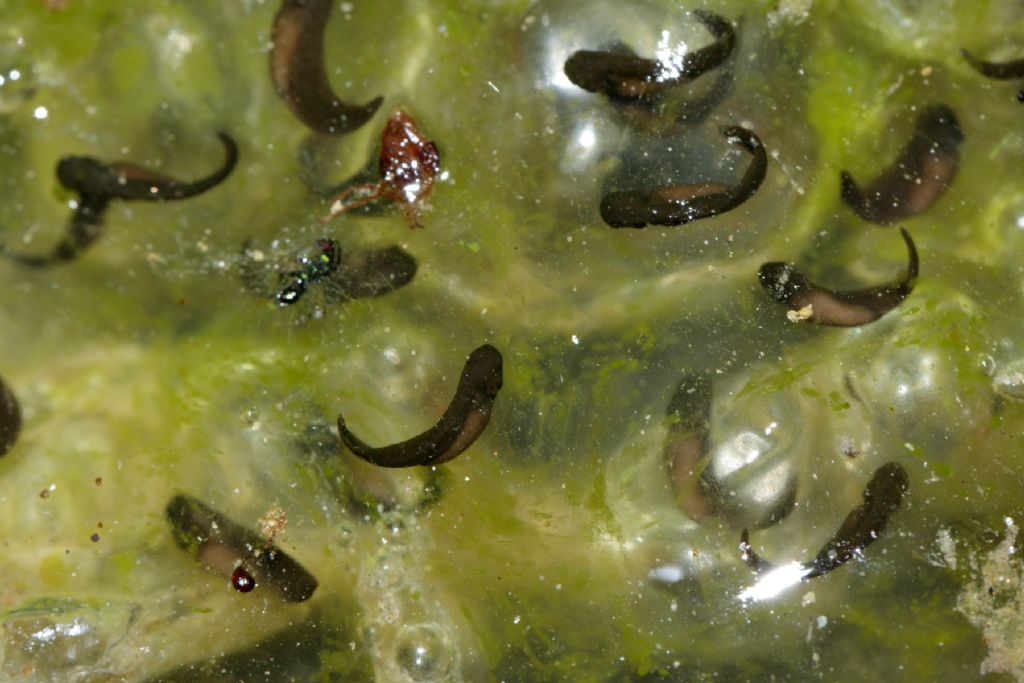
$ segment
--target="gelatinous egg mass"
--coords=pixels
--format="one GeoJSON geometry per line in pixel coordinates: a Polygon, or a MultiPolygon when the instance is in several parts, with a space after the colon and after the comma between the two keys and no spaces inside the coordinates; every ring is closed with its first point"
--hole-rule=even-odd
{"type": "Polygon", "coordinates": [[[1024,518],[1024,141],[1021,1],[603,0],[265,0],[177,1],[28,0],[2,3],[0,65],[0,681],[26,683],[459,682],[1024,681],[1024,518]]]}

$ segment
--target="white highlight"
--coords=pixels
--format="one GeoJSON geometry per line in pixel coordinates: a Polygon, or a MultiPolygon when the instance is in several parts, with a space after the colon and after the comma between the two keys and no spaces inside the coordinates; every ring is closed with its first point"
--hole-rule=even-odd
{"type": "Polygon", "coordinates": [[[797,584],[813,570],[809,568],[804,568],[799,562],[791,562],[771,570],[760,576],[756,582],[742,591],[737,598],[742,601],[763,601],[772,599],[785,590],[797,584]]]}

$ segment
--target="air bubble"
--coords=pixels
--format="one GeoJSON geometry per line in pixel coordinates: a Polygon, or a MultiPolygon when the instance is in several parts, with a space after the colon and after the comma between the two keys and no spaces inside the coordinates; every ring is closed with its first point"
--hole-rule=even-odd
{"type": "Polygon", "coordinates": [[[404,627],[399,635],[396,650],[396,660],[399,666],[413,681],[436,681],[445,677],[451,669],[452,660],[451,648],[443,631],[439,626],[432,624],[418,624],[404,627]]]}

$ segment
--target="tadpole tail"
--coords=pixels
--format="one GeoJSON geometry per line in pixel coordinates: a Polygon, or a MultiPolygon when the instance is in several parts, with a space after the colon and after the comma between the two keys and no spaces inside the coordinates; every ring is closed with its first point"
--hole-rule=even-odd
{"type": "Polygon", "coordinates": [[[996,62],[986,61],[976,57],[965,49],[961,48],[961,54],[972,67],[981,74],[991,79],[1006,80],[1024,78],[1024,58],[1003,62],[996,62]]]}
{"type": "Polygon", "coordinates": [[[73,261],[102,234],[103,215],[109,203],[108,197],[99,195],[83,195],[80,199],[78,207],[72,215],[66,230],[66,235],[48,255],[35,255],[22,253],[10,250],[6,245],[0,243],[0,254],[13,261],[22,265],[35,268],[44,268],[73,261]]]}

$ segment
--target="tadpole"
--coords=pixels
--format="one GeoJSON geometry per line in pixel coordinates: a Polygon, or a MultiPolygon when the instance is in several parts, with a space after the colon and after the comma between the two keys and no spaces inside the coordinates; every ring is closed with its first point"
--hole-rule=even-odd
{"type": "Polygon", "coordinates": [[[0,377],[0,457],[9,452],[16,442],[20,433],[22,421],[19,403],[10,387],[0,377]]]}
{"type": "Polygon", "coordinates": [[[727,19],[711,12],[697,9],[691,11],[716,39],[712,44],[685,54],[680,59],[667,62],[637,56],[633,54],[613,51],[581,50],[572,54],[562,68],[571,82],[587,91],[602,94],[614,99],[633,100],[655,95],[666,89],[694,79],[725,61],[733,51],[736,40],[734,28],[727,19]]]}
{"type": "Polygon", "coordinates": [[[266,280],[271,271],[264,262],[264,257],[247,242],[243,246],[239,267],[242,281],[246,289],[257,296],[275,300],[281,308],[297,303],[315,283],[322,287],[324,299],[329,303],[341,303],[357,299],[382,296],[403,287],[412,281],[417,271],[417,262],[412,255],[395,245],[379,248],[344,251],[334,239],[322,238],[315,241],[314,247],[299,254],[297,260],[300,268],[276,273],[276,285],[270,285],[266,280]]]}
{"type": "Polygon", "coordinates": [[[796,270],[791,262],[770,262],[762,265],[759,272],[759,281],[777,302],[786,306],[796,314],[795,320],[803,320],[824,325],[850,327],[863,325],[877,320],[901,303],[911,292],[919,272],[919,263],[916,248],[910,236],[905,229],[899,228],[908,251],[908,265],[906,277],[893,283],[856,290],[833,291],[818,285],[796,270]]]}
{"type": "Polygon", "coordinates": [[[1024,58],[1003,62],[994,62],[982,60],[974,56],[965,49],[961,49],[961,53],[965,59],[976,71],[989,78],[1003,80],[1007,80],[1020,78],[1024,78],[1024,58]]]}
{"type": "Polygon", "coordinates": [[[946,105],[931,105],[918,116],[913,136],[892,165],[862,189],[847,171],[841,171],[841,198],[856,214],[865,220],[881,224],[888,224],[915,216],[930,207],[949,188],[957,173],[959,162],[959,145],[964,137],[954,112],[946,105]]]}
{"type": "Polygon", "coordinates": [[[665,444],[664,457],[670,482],[679,507],[692,518],[699,521],[714,512],[714,504],[701,482],[698,472],[710,448],[710,422],[712,399],[712,383],[703,375],[687,375],[680,382],[672,396],[666,411],[666,418],[668,433],[665,444]]]}
{"type": "Polygon", "coordinates": [[[350,432],[342,415],[339,415],[337,424],[342,441],[351,452],[363,460],[382,467],[403,467],[437,465],[449,461],[463,452],[479,437],[488,424],[496,397],[503,384],[503,360],[499,350],[485,343],[473,351],[467,359],[453,399],[439,421],[431,428],[408,440],[377,448],[371,447],[350,432]]]}
{"type": "Polygon", "coordinates": [[[4,247],[2,253],[17,262],[34,267],[44,267],[75,259],[101,235],[103,212],[112,200],[164,202],[194,197],[218,185],[230,175],[238,161],[238,144],[226,133],[218,131],[218,136],[225,148],[226,156],[223,165],[211,174],[192,182],[188,182],[157,173],[131,162],[115,162],[107,164],[93,157],[85,156],[65,156],[59,160],[55,174],[62,186],[79,194],[78,205],[71,218],[64,238],[49,255],[43,256],[15,253],[4,247]]]}
{"type": "Polygon", "coordinates": [[[718,182],[709,182],[658,187],[652,190],[637,190],[614,192],[605,195],[601,200],[600,213],[605,223],[614,228],[642,228],[648,225],[675,226],[724,213],[739,206],[755,194],[764,180],[767,169],[767,156],[764,146],[755,133],[739,126],[725,126],[720,131],[731,143],[741,145],[752,154],[751,162],[739,183],[731,187],[718,182]]]}
{"type": "Polygon", "coordinates": [[[366,123],[375,113],[384,99],[380,95],[363,105],[350,105],[339,99],[330,86],[324,61],[323,41],[325,28],[334,2],[330,0],[284,0],[274,20],[269,64],[271,77],[278,95],[284,100],[298,119],[318,133],[326,135],[338,135],[354,131],[366,123]]]}
{"type": "MultiPolygon", "coordinates": [[[[877,469],[863,492],[864,503],[850,512],[836,533],[821,549],[814,559],[802,565],[804,580],[823,575],[845,563],[879,538],[892,514],[896,511],[909,488],[909,480],[905,468],[894,462],[889,462],[877,469]]],[[[741,558],[753,569],[759,573],[771,570],[775,566],[757,555],[750,546],[748,529],[743,529],[741,536],[741,558]]]]}
{"type": "Polygon", "coordinates": [[[209,570],[231,582],[234,588],[240,592],[247,592],[254,587],[265,584],[274,590],[285,600],[291,602],[303,602],[312,596],[318,585],[316,579],[301,564],[258,534],[240,525],[191,496],[177,493],[167,504],[165,514],[172,527],[175,542],[209,570]]]}

